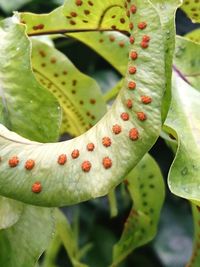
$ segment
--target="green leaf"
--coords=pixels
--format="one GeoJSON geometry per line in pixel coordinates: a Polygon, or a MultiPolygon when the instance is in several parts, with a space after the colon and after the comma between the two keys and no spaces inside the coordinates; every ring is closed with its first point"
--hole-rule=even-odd
{"type": "Polygon", "coordinates": [[[17,223],[11,227],[5,230],[0,230],[0,248],[1,246],[0,255],[0,266],[19,267],[34,267],[38,259],[46,248],[47,245],[51,237],[53,229],[53,224],[51,218],[52,214],[52,210],[47,208],[43,208],[25,205],[24,206],[23,212],[17,223]]]}
{"type": "Polygon", "coordinates": [[[13,11],[15,11],[22,7],[24,5],[32,1],[30,0],[8,0],[10,1],[4,0],[0,0],[0,8],[3,9],[4,12],[9,13],[13,11]]]}
{"type": "Polygon", "coordinates": [[[197,0],[183,0],[183,5],[181,7],[182,9],[187,15],[194,23],[196,22],[200,22],[200,8],[199,1],[197,0]]]}
{"type": "Polygon", "coordinates": [[[91,31],[96,31],[103,30],[101,31],[113,30],[117,29],[118,30],[128,32],[129,26],[129,20],[126,14],[126,10],[124,7],[124,0],[109,0],[105,2],[99,1],[88,1],[84,0],[78,1],[81,5],[76,4],[76,1],[72,0],[67,0],[64,5],[56,9],[52,12],[48,14],[39,14],[41,15],[30,13],[20,13],[21,22],[27,25],[27,32],[30,36],[43,34],[66,33],[84,31],[82,32],[91,31]]]}
{"type": "Polygon", "coordinates": [[[106,106],[97,83],[91,78],[83,74],[67,59],[65,55],[61,53],[56,49],[36,40],[33,40],[32,64],[35,75],[38,81],[52,93],[58,100],[62,109],[63,121],[61,131],[62,133],[67,132],[74,136],[77,136],[83,133],[98,121],[106,112],[106,106]]]}
{"type": "Polygon", "coordinates": [[[181,37],[177,37],[176,40],[176,50],[174,60],[174,67],[185,80],[187,82],[194,87],[200,90],[200,67],[199,69],[200,63],[200,45],[191,41],[181,37]]]}
{"type": "Polygon", "coordinates": [[[196,201],[200,201],[199,192],[199,161],[200,157],[199,150],[199,102],[200,92],[192,87],[181,78],[178,76],[174,79],[173,90],[173,95],[172,102],[168,116],[166,122],[166,126],[172,130],[170,131],[175,131],[175,135],[178,139],[178,147],[177,151],[176,156],[170,170],[168,180],[169,188],[174,194],[184,198],[196,201]]]}
{"type": "Polygon", "coordinates": [[[30,55],[31,51],[30,46],[30,42],[25,34],[25,26],[15,23],[14,18],[5,20],[0,23],[0,32],[1,36],[0,43],[0,93],[3,104],[3,123],[10,129],[28,138],[42,142],[49,142],[54,141],[58,138],[60,119],[60,108],[54,97],[38,84],[32,72],[30,61],[30,55]]]}
{"type": "Polygon", "coordinates": [[[10,227],[16,223],[19,219],[23,210],[23,204],[14,200],[2,197],[0,197],[0,230],[3,229],[10,227]]]}
{"type": "MultiPolygon", "coordinates": [[[[137,41],[131,46],[131,50],[136,50],[138,54],[138,59],[134,62],[130,57],[128,65],[128,69],[123,87],[120,92],[114,104],[108,112],[94,127],[84,134],[72,140],[60,143],[48,144],[37,143],[22,139],[21,137],[10,132],[3,126],[0,127],[0,150],[2,158],[0,174],[1,180],[0,194],[29,203],[48,206],[59,206],[76,203],[89,199],[105,195],[114,187],[122,181],[125,174],[129,172],[141,159],[148,150],[152,147],[159,135],[161,127],[161,111],[162,99],[165,88],[164,49],[163,39],[159,16],[153,6],[146,0],[142,2],[138,0],[133,2],[137,6],[137,13],[130,16],[130,21],[138,25],[145,16],[147,25],[143,30],[136,28],[134,30],[134,34],[137,41]],[[146,49],[142,49],[141,42],[144,35],[149,35],[151,39],[146,49]],[[27,160],[32,160],[35,164],[33,169],[26,170],[27,160]],[[129,81],[136,83],[136,89],[131,91],[129,81]],[[134,100],[132,108],[129,103],[134,100]]],[[[129,8],[133,3],[129,2],[129,8]]]]}
{"type": "Polygon", "coordinates": [[[194,227],[194,235],[193,248],[193,252],[191,258],[189,262],[186,266],[187,267],[198,267],[200,263],[200,256],[199,252],[200,248],[200,227],[199,223],[200,219],[200,208],[198,206],[191,204],[192,208],[193,215],[194,227]]]}
{"type": "Polygon", "coordinates": [[[185,37],[189,39],[194,42],[199,43],[200,43],[200,29],[195,29],[197,30],[194,30],[185,35],[185,37]]]}
{"type": "Polygon", "coordinates": [[[125,224],[123,232],[119,242],[114,246],[113,257],[113,261],[112,266],[116,266],[136,248],[141,246],[147,243],[154,238],[157,230],[157,225],[159,220],[161,208],[164,200],[164,184],[161,172],[157,164],[147,153],[144,158],[140,162],[127,176],[127,182],[129,191],[134,203],[134,205],[125,224]]]}

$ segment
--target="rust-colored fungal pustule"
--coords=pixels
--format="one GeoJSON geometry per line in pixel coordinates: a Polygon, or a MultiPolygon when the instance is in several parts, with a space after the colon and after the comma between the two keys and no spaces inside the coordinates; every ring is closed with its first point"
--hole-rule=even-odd
{"type": "Polygon", "coordinates": [[[134,44],[135,40],[136,39],[132,36],[131,35],[129,40],[131,44],[134,44]]]}
{"type": "Polygon", "coordinates": [[[9,159],[8,163],[11,168],[16,167],[19,163],[19,158],[17,156],[13,156],[13,157],[9,159]]]}
{"type": "Polygon", "coordinates": [[[58,161],[57,159],[58,164],[63,165],[66,163],[67,159],[67,158],[66,154],[61,154],[60,156],[59,154],[58,161]]]}
{"type": "Polygon", "coordinates": [[[35,165],[35,161],[31,159],[30,159],[26,161],[25,164],[25,169],[30,170],[32,170],[33,169],[35,165]]]}
{"type": "Polygon", "coordinates": [[[137,116],[140,121],[145,121],[147,118],[146,114],[143,112],[137,112],[137,116]]]}
{"type": "Polygon", "coordinates": [[[108,137],[103,137],[102,142],[102,144],[106,147],[107,147],[111,146],[112,142],[110,138],[108,137]]]}
{"type": "Polygon", "coordinates": [[[39,181],[35,182],[32,186],[32,192],[35,193],[40,193],[42,190],[42,186],[40,182],[39,181]]]}
{"type": "Polygon", "coordinates": [[[141,96],[141,100],[143,104],[150,104],[152,102],[152,98],[148,96],[141,96]]]}
{"type": "Polygon", "coordinates": [[[131,109],[133,105],[133,103],[131,99],[127,99],[126,101],[126,105],[128,109],[131,109]]]}
{"type": "Polygon", "coordinates": [[[129,132],[129,137],[132,141],[136,141],[139,137],[139,133],[137,129],[136,128],[132,128],[129,132]]]}
{"type": "Polygon", "coordinates": [[[76,149],[72,151],[71,156],[74,160],[75,159],[78,158],[80,154],[78,149],[76,149]]]}
{"type": "Polygon", "coordinates": [[[142,39],[143,42],[149,42],[150,40],[150,36],[146,35],[144,35],[142,39]]]}
{"type": "Polygon", "coordinates": [[[104,157],[102,162],[105,169],[108,169],[112,167],[112,160],[108,157],[104,157]]]}
{"type": "Polygon", "coordinates": [[[94,151],[95,147],[96,146],[92,143],[88,143],[90,144],[87,144],[87,150],[90,151],[94,151]]]}
{"type": "Polygon", "coordinates": [[[132,51],[130,54],[130,56],[132,60],[136,60],[138,57],[138,55],[136,51],[132,51]]]}
{"type": "Polygon", "coordinates": [[[117,124],[113,126],[112,129],[113,133],[117,135],[117,134],[121,133],[122,129],[120,125],[117,124]]]}
{"type": "Polygon", "coordinates": [[[81,166],[82,170],[85,172],[89,172],[92,166],[90,162],[88,161],[84,161],[81,166]]]}
{"type": "Polygon", "coordinates": [[[136,83],[134,81],[130,81],[128,84],[128,88],[131,90],[134,90],[136,87],[136,83]]]}
{"type": "Polygon", "coordinates": [[[81,6],[83,4],[82,0],[76,0],[75,3],[77,6],[81,6]]]}
{"type": "Polygon", "coordinates": [[[124,111],[121,115],[121,119],[125,121],[128,121],[129,119],[129,114],[125,112],[124,111]]]}
{"type": "Polygon", "coordinates": [[[138,23],[138,28],[141,30],[145,29],[147,27],[147,23],[145,22],[142,22],[138,23]]]}
{"type": "Polygon", "coordinates": [[[134,5],[131,5],[130,10],[131,13],[134,14],[136,13],[137,9],[138,8],[134,5]]]}
{"type": "Polygon", "coordinates": [[[137,71],[136,67],[132,66],[130,66],[129,69],[129,74],[135,74],[137,71]]]}
{"type": "Polygon", "coordinates": [[[147,42],[142,41],[140,44],[143,49],[145,49],[149,47],[149,43],[147,42]]]}
{"type": "Polygon", "coordinates": [[[134,26],[135,25],[131,22],[129,25],[129,29],[132,30],[133,30],[134,26]]]}

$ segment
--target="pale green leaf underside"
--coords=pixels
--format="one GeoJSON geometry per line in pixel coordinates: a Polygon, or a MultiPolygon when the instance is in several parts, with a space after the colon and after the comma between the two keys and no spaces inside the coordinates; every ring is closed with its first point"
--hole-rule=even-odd
{"type": "Polygon", "coordinates": [[[54,48],[33,39],[32,64],[35,75],[38,81],[52,93],[58,100],[62,109],[62,114],[63,116],[61,132],[67,132],[74,136],[77,136],[83,133],[98,121],[106,112],[106,106],[97,83],[91,78],[81,73],[64,55],[54,48]]]}
{"type": "Polygon", "coordinates": [[[192,30],[194,31],[187,33],[189,34],[187,34],[184,36],[192,41],[197,42],[195,43],[200,43],[200,29],[195,29],[197,30],[192,30]]]}
{"type": "Polygon", "coordinates": [[[137,24],[146,18],[147,27],[144,30],[134,29],[135,42],[131,49],[137,50],[138,59],[134,62],[129,58],[128,68],[135,65],[138,71],[134,74],[127,73],[124,85],[115,102],[107,114],[91,129],[83,135],[67,142],[47,144],[35,143],[25,140],[9,131],[1,125],[0,148],[2,158],[0,175],[1,181],[0,194],[14,198],[29,203],[48,206],[60,206],[75,203],[107,194],[111,189],[121,182],[125,174],[129,172],[140,160],[143,156],[151,147],[159,135],[161,126],[161,109],[163,93],[165,89],[164,50],[162,31],[158,14],[148,0],[142,1],[133,1],[137,8],[137,13],[131,16],[130,20],[137,24]],[[147,49],[142,49],[140,45],[143,35],[151,35],[151,40],[147,49]],[[13,168],[9,167],[8,160],[15,155],[19,157],[19,164],[13,168]],[[25,162],[29,159],[35,160],[35,166],[30,172],[24,168],[25,162]],[[31,188],[36,182],[40,183],[42,191],[37,194],[32,192],[31,188]],[[58,157],[62,154],[66,154],[67,158],[67,162],[63,165],[58,165],[58,157]],[[127,85],[130,80],[134,80],[137,83],[136,90],[128,90],[127,85]],[[141,100],[141,96],[151,96],[152,102],[145,105],[141,100]],[[137,116],[137,112],[144,112],[148,118],[144,121],[140,121],[137,116]],[[112,143],[107,148],[102,142],[103,137],[109,137],[112,143]],[[121,131],[118,135],[113,133],[113,126],[117,124],[121,127],[121,131]],[[71,155],[74,149],[78,149],[80,154],[78,158],[73,159],[71,155]],[[93,143],[96,148],[92,151],[87,151],[86,147],[88,143],[93,143]],[[129,99],[133,101],[133,105],[132,109],[127,109],[126,102],[129,99]],[[124,118],[123,113],[129,114],[129,120],[124,121],[121,116],[124,118]]]}
{"type": "Polygon", "coordinates": [[[157,164],[152,157],[147,154],[140,162],[128,175],[127,178],[128,188],[134,203],[134,205],[126,222],[120,241],[114,246],[113,257],[113,262],[112,266],[116,266],[129,254],[136,248],[143,245],[153,239],[155,235],[162,205],[164,200],[164,184],[161,172],[157,164]]]}
{"type": "Polygon", "coordinates": [[[14,200],[2,197],[0,197],[0,230],[3,229],[10,227],[16,223],[19,219],[23,210],[23,204],[14,200]]]}
{"type": "Polygon", "coordinates": [[[1,33],[0,46],[0,96],[3,104],[3,108],[1,116],[2,121],[8,128],[13,130],[26,137],[42,142],[49,142],[54,141],[58,138],[60,119],[60,108],[55,98],[42,87],[40,85],[36,80],[32,72],[30,61],[30,42],[25,34],[25,27],[11,21],[14,19],[8,19],[1,22],[0,27],[0,35],[1,33]],[[37,112],[32,112],[40,110],[39,117],[37,112]]]}
{"type": "Polygon", "coordinates": [[[170,189],[173,193],[181,197],[195,201],[199,201],[200,199],[199,189],[200,177],[200,171],[199,167],[200,155],[199,151],[200,141],[200,131],[199,108],[199,104],[200,92],[195,89],[185,82],[184,80],[177,76],[174,80],[173,89],[173,97],[171,106],[166,122],[166,126],[173,129],[176,133],[178,137],[178,148],[176,156],[170,170],[168,181],[170,189]]]}
{"type": "Polygon", "coordinates": [[[200,2],[197,0],[183,0],[183,5],[181,7],[183,10],[187,15],[193,22],[200,22],[200,2]]]}
{"type": "Polygon", "coordinates": [[[191,41],[181,37],[177,37],[176,40],[176,49],[174,58],[174,62],[175,68],[177,68],[183,76],[188,83],[189,83],[195,88],[200,90],[200,44],[195,43],[191,41]]]}
{"type": "Polygon", "coordinates": [[[17,223],[11,227],[0,231],[0,248],[1,246],[0,255],[0,266],[11,267],[34,267],[38,259],[43,252],[46,248],[52,236],[53,227],[52,218],[52,209],[46,208],[37,207],[26,205],[24,205],[23,213],[17,223]]]}

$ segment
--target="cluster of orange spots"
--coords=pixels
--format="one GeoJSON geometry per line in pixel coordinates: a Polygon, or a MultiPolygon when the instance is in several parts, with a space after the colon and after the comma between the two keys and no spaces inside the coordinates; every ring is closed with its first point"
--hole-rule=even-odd
{"type": "Polygon", "coordinates": [[[140,121],[145,121],[147,118],[146,114],[143,112],[137,112],[137,116],[140,121]]]}
{"type": "Polygon", "coordinates": [[[139,137],[139,133],[137,129],[136,128],[132,128],[129,132],[129,137],[132,141],[136,141],[139,137]]]}
{"type": "Polygon", "coordinates": [[[35,161],[31,159],[27,160],[25,164],[25,168],[28,170],[32,170],[33,169],[35,165],[35,161]]]}
{"type": "Polygon", "coordinates": [[[132,60],[136,60],[138,57],[138,55],[136,51],[132,51],[130,54],[130,56],[132,60]]]}
{"type": "Polygon", "coordinates": [[[67,162],[67,158],[66,154],[61,154],[58,158],[57,162],[59,163],[57,164],[63,165],[67,162]]]}
{"type": "Polygon", "coordinates": [[[134,90],[136,87],[136,83],[134,81],[130,81],[128,84],[128,88],[131,90],[134,90]]]}
{"type": "Polygon", "coordinates": [[[102,140],[102,144],[106,147],[107,147],[111,146],[112,142],[110,138],[108,137],[103,137],[102,140]]]}
{"type": "Polygon", "coordinates": [[[108,169],[112,167],[112,160],[108,157],[104,157],[102,163],[105,169],[108,169]]]}
{"type": "Polygon", "coordinates": [[[87,144],[87,150],[90,151],[94,151],[95,147],[96,146],[92,143],[88,143],[90,144],[87,144]]]}
{"type": "Polygon", "coordinates": [[[143,104],[150,104],[152,102],[152,98],[148,96],[141,96],[141,100],[143,104]]]}
{"type": "Polygon", "coordinates": [[[19,158],[16,156],[14,156],[10,159],[9,159],[8,163],[11,168],[12,168],[16,167],[19,163],[19,158]]]}
{"type": "Polygon", "coordinates": [[[120,117],[121,117],[122,120],[127,121],[129,120],[129,114],[125,112],[123,112],[120,117]]]}
{"type": "Polygon", "coordinates": [[[112,129],[113,133],[117,135],[117,134],[121,133],[122,129],[120,125],[117,124],[113,126],[112,129]]]}
{"type": "Polygon", "coordinates": [[[44,29],[44,24],[41,24],[33,26],[33,30],[40,30],[44,29]]]}
{"type": "Polygon", "coordinates": [[[131,109],[133,105],[132,100],[131,99],[127,99],[126,101],[126,105],[128,109],[131,109]]]}
{"type": "Polygon", "coordinates": [[[92,166],[90,162],[88,161],[84,161],[81,166],[83,171],[85,172],[89,172],[92,166]]]}
{"type": "Polygon", "coordinates": [[[76,149],[72,151],[71,156],[74,160],[75,159],[78,158],[80,154],[78,149],[76,149]]]}
{"type": "Polygon", "coordinates": [[[130,66],[128,70],[129,72],[129,74],[134,74],[138,71],[137,70],[135,66],[130,66]]]}
{"type": "Polygon", "coordinates": [[[42,190],[42,186],[40,182],[39,181],[35,182],[32,186],[32,192],[35,193],[40,193],[42,190]]]}
{"type": "Polygon", "coordinates": [[[129,40],[131,44],[134,44],[135,40],[136,39],[132,36],[131,35],[129,40]]]}

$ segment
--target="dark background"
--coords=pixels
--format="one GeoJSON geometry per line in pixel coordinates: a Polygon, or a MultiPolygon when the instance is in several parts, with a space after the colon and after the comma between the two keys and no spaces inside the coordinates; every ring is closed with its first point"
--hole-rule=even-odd
{"type": "MultiPolygon", "coordinates": [[[[183,267],[191,255],[192,247],[192,236],[193,232],[192,217],[189,205],[185,200],[178,198],[171,194],[167,188],[167,175],[171,164],[173,160],[173,155],[162,139],[160,138],[150,152],[157,161],[163,173],[166,184],[166,200],[163,208],[157,236],[154,241],[145,246],[134,251],[121,266],[124,267],[183,267]]],[[[71,207],[67,207],[62,210],[72,222],[75,214],[79,213],[80,237],[80,245],[90,242],[93,242],[93,247],[85,257],[84,261],[92,267],[103,267],[108,266],[111,258],[112,246],[119,238],[123,228],[123,224],[131,206],[130,198],[122,199],[120,192],[120,188],[118,188],[117,193],[119,208],[119,213],[117,217],[113,219],[110,218],[107,198],[103,198],[87,202],[71,207]]],[[[80,70],[96,79],[99,83],[103,90],[110,88],[120,79],[120,75],[104,60],[97,54],[86,46],[72,39],[67,39],[59,38],[56,42],[56,47],[68,56],[72,61],[80,70]]],[[[59,0],[50,0],[46,1],[34,0],[20,8],[19,11],[26,11],[38,13],[48,13],[63,2],[59,0]]],[[[192,23],[181,10],[178,10],[176,20],[177,30],[177,34],[183,35],[200,26],[192,23]]],[[[67,257],[66,253],[63,248],[59,253],[58,262],[59,267],[70,267],[71,265],[67,257]]],[[[7,12],[0,8],[0,17],[12,16],[12,12],[7,12]]]]}

